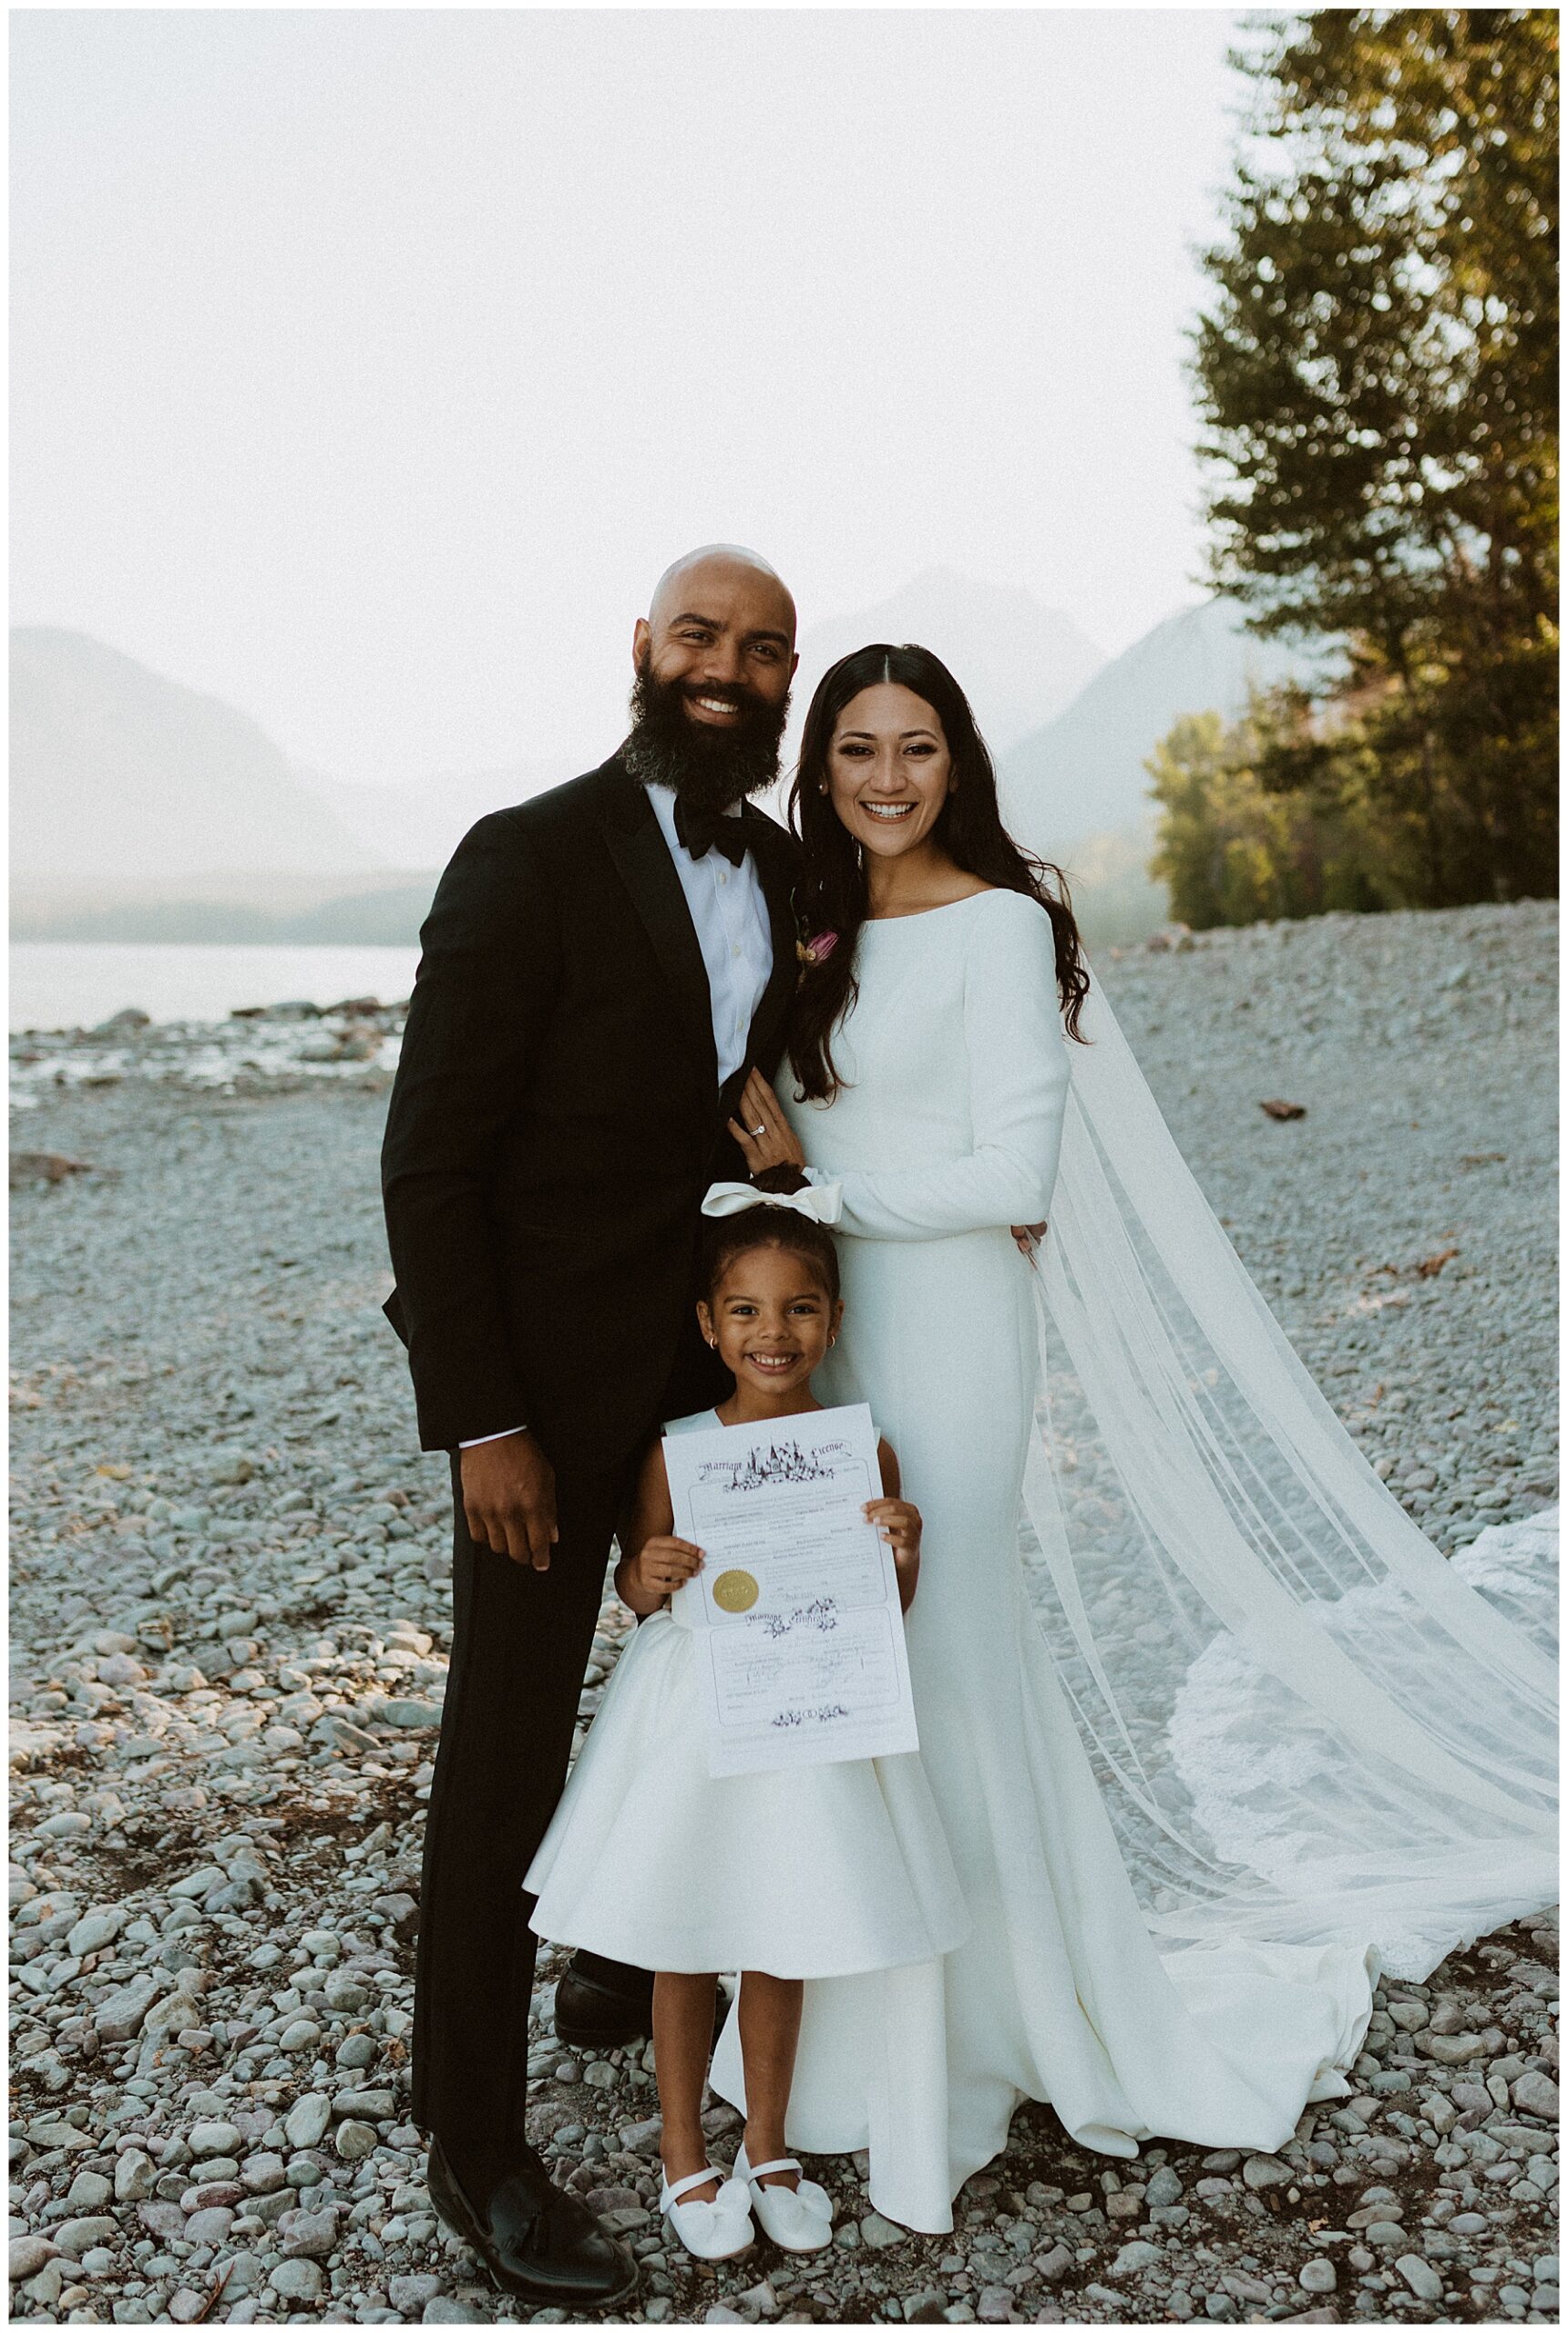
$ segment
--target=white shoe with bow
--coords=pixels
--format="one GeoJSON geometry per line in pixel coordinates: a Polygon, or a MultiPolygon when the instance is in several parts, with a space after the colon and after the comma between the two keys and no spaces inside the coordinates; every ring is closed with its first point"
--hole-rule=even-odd
{"type": "Polygon", "coordinates": [[[666,2180],[661,2183],[661,2208],[668,2226],[688,2252],[700,2260],[719,2260],[735,2257],[749,2250],[755,2237],[745,2182],[710,2165],[672,2184],[666,2180]],[[712,2181],[720,2182],[718,2194],[712,2200],[686,2200],[693,2190],[712,2181]]]}
{"type": "Polygon", "coordinates": [[[802,2165],[794,2158],[780,2158],[752,2168],[743,2144],[735,2159],[735,2182],[747,2182],[753,2209],[767,2235],[784,2250],[806,2253],[825,2247],[832,2240],[833,2200],[820,2185],[801,2176],[794,2188],[783,2184],[764,2185],[759,2183],[772,2174],[791,2172],[801,2174],[802,2165]]]}

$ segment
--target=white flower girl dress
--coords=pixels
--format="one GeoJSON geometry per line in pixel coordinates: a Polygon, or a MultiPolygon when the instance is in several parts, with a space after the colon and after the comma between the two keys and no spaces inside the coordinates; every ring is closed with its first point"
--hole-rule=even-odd
{"type": "MultiPolygon", "coordinates": [[[[621,1655],[525,1886],[538,1899],[530,1924],[541,1937],[644,1968],[696,1974],[755,1969],[784,1978],[853,1976],[939,1958],[967,1936],[970,1921],[918,1752],[714,1779],[707,1773],[692,1632],[677,1602],[643,1620],[621,1655]]],[[[712,1410],[671,1423],[666,1434],[711,1429],[720,1423],[712,1410]]]]}

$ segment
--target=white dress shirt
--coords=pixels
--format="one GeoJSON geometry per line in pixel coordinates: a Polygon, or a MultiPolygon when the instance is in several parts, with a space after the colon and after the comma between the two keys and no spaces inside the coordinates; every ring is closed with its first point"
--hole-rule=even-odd
{"type": "MultiPolygon", "coordinates": [[[[671,855],[690,910],[708,978],[719,1086],[723,1084],[744,1061],[752,1021],[774,968],[770,916],[753,854],[749,849],[738,868],[712,848],[694,859],[677,838],[674,788],[650,783],[645,789],[671,855]]],[[[458,1445],[466,1448],[524,1430],[521,1426],[458,1445]]]]}
{"type": "Polygon", "coordinates": [[[749,850],[738,868],[714,849],[694,859],[678,841],[675,824],[676,794],[671,787],[650,784],[645,789],[669,848],[691,912],[708,977],[719,1083],[722,1086],[744,1060],[751,1023],[772,971],[773,951],[768,911],[753,854],[749,850]]]}

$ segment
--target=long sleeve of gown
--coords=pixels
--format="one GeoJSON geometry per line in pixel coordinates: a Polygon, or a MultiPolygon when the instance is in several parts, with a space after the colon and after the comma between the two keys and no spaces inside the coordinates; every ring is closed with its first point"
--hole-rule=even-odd
{"type": "Polygon", "coordinates": [[[839,1230],[856,1237],[918,1239],[1043,1220],[1048,1215],[1060,1153],[1070,1073],[1058,996],[1052,925],[1043,910],[1020,900],[1020,912],[990,919],[977,932],[965,975],[964,1029],[969,1072],[972,1146],[968,1154],[919,1166],[888,1161],[886,1169],[841,1171],[825,1165],[812,1178],[841,1180],[843,1209],[839,1230]]]}

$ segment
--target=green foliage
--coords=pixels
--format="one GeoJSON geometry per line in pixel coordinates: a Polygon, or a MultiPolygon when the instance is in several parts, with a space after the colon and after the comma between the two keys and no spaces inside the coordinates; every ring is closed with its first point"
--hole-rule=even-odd
{"type": "Polygon", "coordinates": [[[1271,797],[1307,788],[1316,832],[1339,797],[1349,827],[1368,820],[1399,893],[1433,904],[1555,891],[1557,402],[1556,11],[1320,11],[1288,23],[1266,54],[1237,61],[1255,84],[1253,134],[1230,199],[1227,240],[1205,257],[1217,296],[1197,329],[1194,355],[1204,453],[1225,474],[1209,500],[1214,582],[1247,603],[1255,630],[1336,639],[1346,653],[1315,726],[1302,706],[1258,750],[1255,781],[1271,797]]]}
{"type": "Polygon", "coordinates": [[[1261,761],[1301,745],[1302,701],[1286,695],[1255,701],[1247,716],[1228,728],[1215,712],[1185,717],[1178,722],[1148,763],[1162,825],[1150,872],[1169,884],[1173,915],[1195,929],[1300,917],[1337,910],[1363,910],[1405,903],[1398,873],[1386,860],[1364,797],[1365,755],[1346,738],[1332,775],[1315,769],[1292,792],[1267,788],[1260,776],[1261,761]]]}

